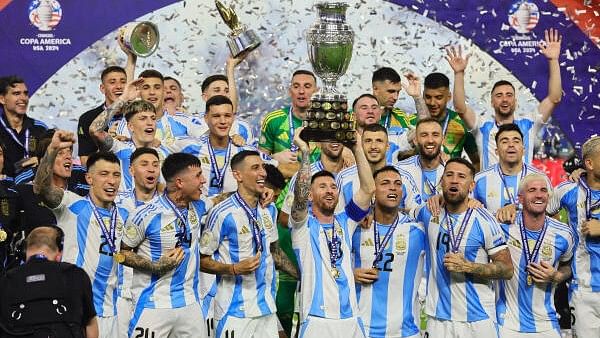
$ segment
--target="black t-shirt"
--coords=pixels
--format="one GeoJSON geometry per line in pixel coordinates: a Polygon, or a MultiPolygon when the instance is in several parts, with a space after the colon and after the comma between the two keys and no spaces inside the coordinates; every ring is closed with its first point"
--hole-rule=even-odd
{"type": "Polygon", "coordinates": [[[12,181],[8,179],[4,180],[0,180],[0,227],[7,237],[2,241],[0,241],[0,274],[4,273],[5,268],[12,265],[14,260],[10,251],[10,245],[14,232],[18,231],[20,227],[19,218],[19,214],[17,208],[18,200],[19,196],[12,181]]]}
{"type": "Polygon", "coordinates": [[[44,123],[38,120],[25,116],[23,120],[22,128],[20,133],[13,129],[8,122],[4,113],[2,113],[0,118],[2,119],[0,126],[0,141],[5,145],[6,149],[4,156],[4,174],[10,177],[14,177],[23,169],[15,170],[15,164],[19,161],[23,159],[28,151],[29,156],[35,156],[36,147],[40,139],[46,132],[48,128],[44,123]]]}
{"type": "MultiPolygon", "coordinates": [[[[98,115],[102,113],[105,109],[105,103],[93,109],[88,111],[80,116],[78,123],[77,133],[78,139],[78,156],[88,156],[92,153],[96,152],[99,150],[97,145],[94,140],[89,133],[89,129],[91,124],[98,115]]],[[[110,127],[113,123],[122,119],[122,115],[114,115],[109,124],[110,127]]],[[[108,128],[104,129],[108,131],[108,128]]]]}

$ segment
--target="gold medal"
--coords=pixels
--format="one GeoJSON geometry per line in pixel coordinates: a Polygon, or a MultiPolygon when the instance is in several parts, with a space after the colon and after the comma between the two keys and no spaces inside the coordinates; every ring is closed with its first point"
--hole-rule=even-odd
{"type": "Polygon", "coordinates": [[[8,236],[7,232],[3,229],[0,229],[0,242],[2,242],[6,241],[6,240],[8,236]]]}
{"type": "Polygon", "coordinates": [[[125,262],[125,255],[121,252],[119,251],[113,255],[114,258],[117,263],[122,264],[125,262]]]}
{"type": "Polygon", "coordinates": [[[335,267],[333,267],[332,269],[331,267],[331,272],[333,277],[336,279],[340,278],[340,274],[339,270],[335,267]]]}
{"type": "Polygon", "coordinates": [[[533,285],[533,280],[531,275],[528,275],[527,278],[527,285],[529,286],[533,285]]]}

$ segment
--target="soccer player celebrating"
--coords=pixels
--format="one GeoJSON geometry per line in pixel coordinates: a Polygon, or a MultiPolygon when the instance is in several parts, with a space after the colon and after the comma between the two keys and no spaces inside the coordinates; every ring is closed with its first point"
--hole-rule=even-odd
{"type": "Polygon", "coordinates": [[[301,337],[365,337],[358,311],[351,259],[351,237],[360,221],[366,216],[375,186],[370,168],[361,145],[361,136],[357,133],[357,142],[351,146],[356,159],[360,185],[359,189],[349,201],[341,213],[334,213],[337,204],[338,191],[333,175],[325,170],[310,176],[309,145],[299,137],[300,128],[294,140],[302,155],[301,166],[294,189],[294,204],[291,211],[289,224],[292,229],[292,241],[301,269],[301,285],[302,289],[300,302],[301,337]],[[307,205],[310,199],[312,206],[307,205]]]}
{"type": "Polygon", "coordinates": [[[504,231],[514,268],[514,274],[512,278],[501,282],[499,290],[500,295],[497,306],[500,337],[561,337],[559,324],[554,304],[554,292],[557,284],[562,282],[571,276],[570,262],[572,258],[575,238],[571,228],[545,215],[550,192],[546,176],[538,174],[529,174],[523,178],[519,184],[518,198],[523,207],[517,215],[514,223],[502,225],[504,231]]]}
{"type": "Polygon", "coordinates": [[[352,249],[354,257],[354,271],[360,315],[364,322],[367,336],[372,337],[420,337],[419,328],[419,310],[417,292],[423,273],[426,245],[426,236],[421,224],[409,220],[408,216],[398,210],[402,193],[402,181],[399,171],[390,165],[375,171],[375,200],[373,209],[373,221],[369,229],[358,227],[352,238],[352,249]]]}
{"type": "MultiPolygon", "coordinates": [[[[495,136],[497,148],[496,153],[498,154],[499,162],[480,172],[475,177],[475,185],[473,197],[478,200],[493,214],[502,222],[513,223],[519,202],[517,196],[519,182],[528,174],[533,173],[544,175],[543,173],[534,167],[524,162],[523,157],[524,152],[523,135],[520,129],[516,124],[508,123],[500,126],[495,136]]],[[[546,178],[549,187],[551,187],[550,179],[546,178]]]]}
{"type": "Polygon", "coordinates": [[[548,214],[554,215],[562,208],[567,209],[569,224],[577,235],[575,257],[573,268],[573,286],[574,292],[570,303],[574,308],[573,314],[575,318],[574,324],[575,331],[578,337],[600,337],[600,198],[600,137],[596,136],[586,141],[582,147],[582,155],[585,173],[578,183],[565,182],[556,187],[547,209],[548,214]]]}
{"type": "Polygon", "coordinates": [[[119,258],[123,264],[133,268],[132,291],[133,298],[137,300],[127,335],[170,337],[201,335],[206,330],[199,301],[198,283],[200,262],[198,252],[198,240],[200,229],[200,220],[212,203],[201,200],[202,188],[205,182],[199,160],[191,154],[175,153],[166,158],[162,167],[162,174],[166,181],[166,191],[146,205],[138,209],[127,223],[121,246],[121,254],[119,258]],[[132,252],[133,248],[137,248],[137,253],[132,252]]]}
{"type": "Polygon", "coordinates": [[[114,203],[121,177],[121,171],[118,158],[114,154],[102,152],[92,153],[87,159],[88,171],[86,178],[90,186],[89,196],[82,197],[72,192],[63,190],[52,184],[52,178],[55,159],[60,150],[71,148],[75,141],[74,133],[58,130],[54,134],[46,154],[41,161],[34,182],[34,192],[40,195],[43,202],[52,210],[56,217],[58,225],[65,233],[64,242],[63,261],[75,264],[84,269],[92,281],[94,303],[100,330],[100,337],[114,338],[117,334],[116,305],[114,301],[117,296],[117,263],[113,258],[117,257],[124,223],[127,219],[128,213],[125,209],[117,207],[114,203]]]}
{"type": "Polygon", "coordinates": [[[275,266],[297,277],[297,272],[278,245],[277,240],[276,217],[277,209],[273,203],[263,207],[258,203],[265,188],[266,173],[263,162],[258,152],[245,150],[238,153],[231,159],[231,167],[238,186],[237,192],[213,208],[207,217],[207,224],[202,236],[200,251],[202,271],[217,274],[217,290],[215,298],[214,317],[218,321],[215,337],[270,337],[277,336],[277,321],[275,303],[275,266]]]}
{"type": "Polygon", "coordinates": [[[468,195],[474,187],[473,179],[475,170],[470,162],[461,158],[453,158],[446,163],[441,183],[445,206],[439,216],[433,216],[425,206],[416,211],[416,220],[423,223],[427,235],[428,251],[428,262],[427,291],[425,311],[428,316],[426,337],[498,337],[497,333],[494,298],[491,279],[512,279],[513,269],[510,254],[507,248],[501,229],[491,214],[482,208],[473,209],[468,207],[468,195]]]}
{"type": "Polygon", "coordinates": [[[543,124],[547,123],[552,113],[561,100],[562,94],[562,88],[559,62],[561,37],[557,30],[551,29],[545,32],[544,42],[540,43],[540,53],[547,58],[549,66],[548,93],[547,97],[542,100],[538,106],[537,111],[529,113],[525,119],[515,119],[515,111],[517,103],[513,84],[504,80],[499,81],[494,84],[491,93],[491,105],[494,110],[494,117],[489,120],[481,120],[478,116],[466,103],[464,83],[464,75],[468,62],[468,57],[463,57],[461,48],[457,49],[452,47],[448,51],[447,59],[454,72],[454,106],[457,112],[463,120],[467,128],[473,132],[480,154],[482,170],[498,162],[498,158],[494,151],[496,147],[494,136],[501,124],[514,123],[518,125],[523,135],[525,162],[530,164],[533,159],[534,138],[543,124]]]}

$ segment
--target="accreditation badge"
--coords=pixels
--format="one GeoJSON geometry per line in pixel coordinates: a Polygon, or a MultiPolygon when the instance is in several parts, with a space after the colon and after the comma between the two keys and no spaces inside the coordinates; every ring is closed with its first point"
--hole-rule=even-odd
{"type": "Polygon", "coordinates": [[[9,199],[3,198],[1,199],[0,200],[0,210],[3,216],[9,216],[10,212],[9,204],[8,200],[9,199]]]}

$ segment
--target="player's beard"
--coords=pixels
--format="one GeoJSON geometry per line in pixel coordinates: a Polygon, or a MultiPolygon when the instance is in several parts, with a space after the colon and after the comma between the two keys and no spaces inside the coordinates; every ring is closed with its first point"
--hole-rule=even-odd
{"type": "Polygon", "coordinates": [[[433,154],[428,154],[425,149],[425,145],[420,145],[421,144],[418,145],[419,149],[420,156],[427,160],[432,160],[438,157],[440,153],[441,146],[437,145],[435,149],[433,154]]]}
{"type": "Polygon", "coordinates": [[[459,205],[465,201],[467,199],[468,193],[459,189],[458,193],[454,195],[450,195],[447,191],[443,191],[444,202],[449,205],[456,206],[454,205],[459,205]]]}

